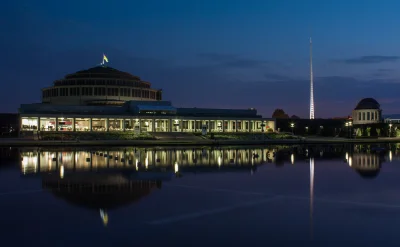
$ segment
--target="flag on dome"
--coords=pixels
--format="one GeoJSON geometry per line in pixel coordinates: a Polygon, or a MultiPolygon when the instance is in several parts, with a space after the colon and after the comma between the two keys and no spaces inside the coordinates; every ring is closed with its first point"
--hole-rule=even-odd
{"type": "Polygon", "coordinates": [[[104,53],[103,55],[103,60],[106,62],[108,62],[108,59],[104,53]]]}

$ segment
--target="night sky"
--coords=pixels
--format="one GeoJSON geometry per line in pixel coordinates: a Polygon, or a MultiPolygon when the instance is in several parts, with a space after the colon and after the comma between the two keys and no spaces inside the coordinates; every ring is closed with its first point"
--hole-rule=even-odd
{"type": "Polygon", "coordinates": [[[1,48],[0,72],[3,88],[0,92],[0,112],[16,112],[20,104],[41,102],[41,87],[50,86],[54,80],[60,79],[66,74],[96,66],[101,62],[103,52],[108,56],[110,66],[133,74],[151,82],[154,88],[163,88],[165,100],[171,100],[176,107],[255,108],[266,117],[270,117],[275,108],[282,108],[290,115],[308,117],[309,97],[309,37],[311,32],[313,40],[316,117],[347,116],[362,97],[375,97],[381,104],[384,114],[399,113],[400,74],[397,69],[400,64],[400,14],[400,1],[340,0],[331,1],[315,0],[189,0],[128,0],[124,1],[112,0],[73,0],[65,1],[43,0],[12,0],[2,5],[0,18],[1,48]]]}

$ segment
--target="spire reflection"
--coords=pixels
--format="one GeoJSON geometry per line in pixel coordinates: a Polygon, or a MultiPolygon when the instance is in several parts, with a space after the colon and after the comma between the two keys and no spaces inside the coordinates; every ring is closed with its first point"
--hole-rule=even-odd
{"type": "Polygon", "coordinates": [[[312,240],[313,236],[313,209],[314,191],[314,159],[312,156],[310,159],[310,189],[309,187],[310,193],[310,237],[312,240]]]}

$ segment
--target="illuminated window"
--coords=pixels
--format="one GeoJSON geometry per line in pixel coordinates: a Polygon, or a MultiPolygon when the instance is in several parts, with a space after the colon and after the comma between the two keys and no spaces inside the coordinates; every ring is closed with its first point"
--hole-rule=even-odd
{"type": "Polygon", "coordinates": [[[21,130],[23,131],[27,131],[38,130],[38,118],[34,118],[24,117],[21,120],[21,130]]]}

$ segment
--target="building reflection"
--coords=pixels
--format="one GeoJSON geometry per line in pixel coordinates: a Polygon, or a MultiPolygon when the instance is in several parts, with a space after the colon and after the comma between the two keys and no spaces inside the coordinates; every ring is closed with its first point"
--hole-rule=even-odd
{"type": "Polygon", "coordinates": [[[361,177],[366,178],[376,178],[379,174],[382,164],[385,161],[384,156],[376,153],[355,153],[350,155],[350,154],[346,152],[346,158],[345,158],[349,166],[355,170],[361,177]]]}
{"type": "Polygon", "coordinates": [[[149,195],[156,189],[161,189],[162,180],[132,180],[128,173],[117,173],[113,174],[103,173],[72,173],[60,176],[57,174],[42,174],[42,186],[45,191],[51,192],[54,196],[63,200],[70,204],[77,206],[100,211],[100,216],[105,226],[108,224],[108,211],[134,203],[149,195]]]}
{"type": "Polygon", "coordinates": [[[244,167],[253,168],[266,162],[274,162],[276,150],[269,148],[239,149],[156,149],[130,148],[132,149],[114,150],[110,149],[98,150],[29,150],[25,149],[20,151],[21,159],[21,170],[23,174],[29,174],[59,171],[61,166],[64,174],[65,171],[85,171],[107,169],[134,169],[138,171],[155,170],[179,172],[194,170],[198,171],[216,168],[220,170],[244,167]]]}
{"type": "Polygon", "coordinates": [[[349,168],[353,170],[363,178],[376,178],[379,174],[382,164],[386,159],[391,160],[398,156],[397,150],[379,149],[363,146],[300,146],[269,148],[234,149],[230,148],[188,148],[184,149],[166,148],[140,148],[78,149],[20,149],[21,174],[28,176],[37,174],[42,177],[43,188],[59,198],[74,205],[98,211],[104,225],[108,224],[110,211],[117,208],[137,202],[161,187],[163,181],[170,180],[174,174],[179,177],[186,173],[191,173],[227,171],[241,171],[253,173],[261,165],[274,162],[276,166],[282,166],[286,163],[294,166],[298,162],[309,162],[309,187],[310,199],[309,203],[310,213],[310,237],[313,238],[314,188],[315,164],[324,159],[335,160],[345,160],[349,168]]]}
{"type": "Polygon", "coordinates": [[[49,149],[20,149],[21,163],[21,172],[24,176],[41,175],[43,189],[50,192],[55,196],[73,205],[98,211],[104,225],[109,224],[109,211],[136,202],[149,195],[156,189],[161,189],[162,181],[170,180],[174,173],[180,178],[181,173],[196,172],[237,171],[249,171],[254,172],[258,166],[266,162],[273,162],[276,150],[263,148],[244,149],[160,149],[127,148],[121,149],[84,150],[74,149],[69,150],[49,149]]]}

